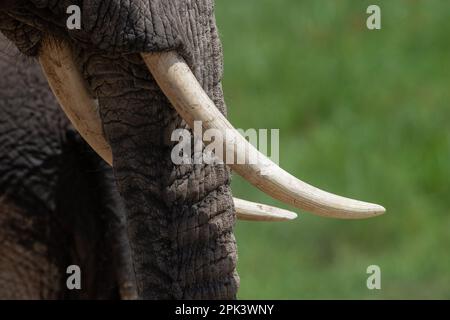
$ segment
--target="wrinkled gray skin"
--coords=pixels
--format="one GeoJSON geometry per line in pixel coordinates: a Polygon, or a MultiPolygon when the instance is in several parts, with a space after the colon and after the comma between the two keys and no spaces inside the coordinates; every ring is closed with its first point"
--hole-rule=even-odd
{"type": "Polygon", "coordinates": [[[115,185],[111,170],[87,145],[73,129],[54,98],[37,62],[21,56],[0,36],[0,121],[0,299],[100,299],[131,298],[136,297],[128,238],[126,233],[125,212],[122,200],[115,185]],[[66,270],[69,265],[79,265],[82,271],[81,290],[69,291],[66,285],[66,270]]]}
{"type": "Polygon", "coordinates": [[[131,247],[132,264],[139,297],[146,299],[235,299],[239,281],[235,268],[237,256],[233,231],[235,215],[230,187],[230,173],[224,165],[191,165],[175,166],[169,157],[174,143],[169,140],[172,130],[187,127],[171,106],[145,67],[138,53],[172,50],[177,50],[186,60],[204,89],[223,113],[225,108],[221,86],[222,70],[222,50],[216,27],[212,0],[135,0],[131,1],[109,0],[60,1],[51,0],[12,1],[0,2],[0,29],[25,55],[38,56],[42,36],[50,33],[72,43],[81,70],[99,104],[104,131],[113,151],[115,180],[126,207],[128,235],[131,247]],[[82,29],[70,31],[65,28],[67,16],[66,7],[77,3],[82,9],[82,29]]]}

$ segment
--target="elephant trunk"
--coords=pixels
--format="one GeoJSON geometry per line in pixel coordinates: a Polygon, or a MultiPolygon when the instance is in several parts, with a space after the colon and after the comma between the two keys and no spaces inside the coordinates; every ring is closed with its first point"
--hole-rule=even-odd
{"type": "MultiPolygon", "coordinates": [[[[230,177],[228,169],[222,165],[174,165],[171,158],[173,143],[169,140],[173,129],[188,127],[171,106],[147,71],[138,56],[125,58],[106,56],[80,51],[78,57],[85,77],[97,97],[105,135],[111,147],[114,161],[113,166],[118,187],[128,211],[127,222],[135,275],[140,298],[149,299],[226,299],[235,298],[239,281],[236,271],[236,245],[233,231],[235,216],[230,188],[230,177]]],[[[223,103],[222,89],[217,85],[210,90],[218,104],[223,103]]]]}

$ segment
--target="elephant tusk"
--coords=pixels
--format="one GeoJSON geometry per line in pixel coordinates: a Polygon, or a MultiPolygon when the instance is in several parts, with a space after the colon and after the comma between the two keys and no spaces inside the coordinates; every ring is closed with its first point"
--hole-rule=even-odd
{"type": "MultiPolygon", "coordinates": [[[[101,120],[96,111],[98,109],[96,101],[91,96],[87,88],[85,81],[75,63],[71,48],[67,43],[55,39],[51,37],[48,37],[43,40],[39,57],[40,64],[51,88],[61,107],[75,128],[83,138],[96,152],[101,157],[112,167],[113,164],[112,150],[103,133],[101,120]]],[[[278,221],[291,220],[297,217],[295,213],[280,209],[235,198],[234,199],[235,208],[238,219],[256,221],[278,221]]]]}
{"type": "Polygon", "coordinates": [[[192,128],[194,121],[201,121],[204,130],[211,129],[219,130],[223,134],[225,151],[231,153],[236,159],[238,150],[247,150],[249,159],[258,159],[257,164],[238,164],[230,165],[232,169],[251,183],[272,197],[295,207],[309,211],[322,216],[348,219],[365,218],[377,216],[386,212],[382,206],[346,198],[323,191],[308,184],[296,178],[278,166],[262,154],[245,139],[237,131],[217,108],[205,92],[184,60],[177,52],[145,53],[141,54],[150,71],[160,87],[179,114],[192,128]]]}
{"type": "Polygon", "coordinates": [[[234,197],[234,203],[236,210],[237,215],[238,215],[240,220],[259,221],[279,221],[292,220],[297,218],[297,214],[293,212],[286,210],[266,205],[255,203],[240,199],[234,197]]]}
{"type": "Polygon", "coordinates": [[[112,152],[110,147],[103,135],[102,125],[99,116],[95,110],[98,110],[97,103],[90,95],[85,82],[75,62],[71,48],[68,43],[49,37],[45,37],[42,42],[39,59],[41,65],[49,84],[61,107],[70,121],[83,138],[109,165],[112,165],[112,152]]]}

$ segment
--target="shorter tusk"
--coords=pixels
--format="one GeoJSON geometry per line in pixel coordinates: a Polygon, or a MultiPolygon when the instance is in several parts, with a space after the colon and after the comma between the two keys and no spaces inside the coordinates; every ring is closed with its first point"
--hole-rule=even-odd
{"type": "Polygon", "coordinates": [[[240,220],[259,221],[285,221],[292,220],[297,218],[297,214],[293,212],[286,210],[262,204],[255,203],[240,199],[234,197],[234,202],[237,214],[240,220]]]}
{"type": "MultiPolygon", "coordinates": [[[[73,125],[83,138],[93,149],[102,158],[111,166],[113,165],[113,160],[111,148],[104,136],[100,117],[97,113],[97,103],[91,96],[87,88],[85,81],[76,65],[70,46],[65,42],[57,40],[52,37],[47,37],[42,43],[39,59],[42,68],[51,88],[61,107],[73,125]]],[[[246,201],[234,198],[235,207],[238,219],[256,221],[277,221],[294,219],[296,215],[285,210],[246,201]]]]}

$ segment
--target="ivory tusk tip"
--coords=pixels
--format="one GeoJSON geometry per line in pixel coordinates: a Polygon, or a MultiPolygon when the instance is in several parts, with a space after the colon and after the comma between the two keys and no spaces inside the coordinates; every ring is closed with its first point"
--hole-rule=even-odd
{"type": "Polygon", "coordinates": [[[383,206],[375,204],[374,203],[373,214],[376,216],[382,215],[386,213],[386,209],[383,206]]]}
{"type": "Polygon", "coordinates": [[[362,219],[375,217],[380,216],[386,213],[386,209],[382,206],[377,204],[368,203],[367,202],[366,207],[363,211],[346,216],[342,217],[345,219],[345,218],[350,219],[362,219]]]}
{"type": "Polygon", "coordinates": [[[280,221],[289,221],[297,219],[298,217],[297,213],[286,210],[283,211],[285,212],[280,212],[279,215],[280,221]]]}
{"type": "Polygon", "coordinates": [[[298,215],[294,213],[290,214],[292,215],[288,215],[283,218],[280,218],[279,222],[280,221],[290,221],[294,220],[298,218],[298,215]]]}

